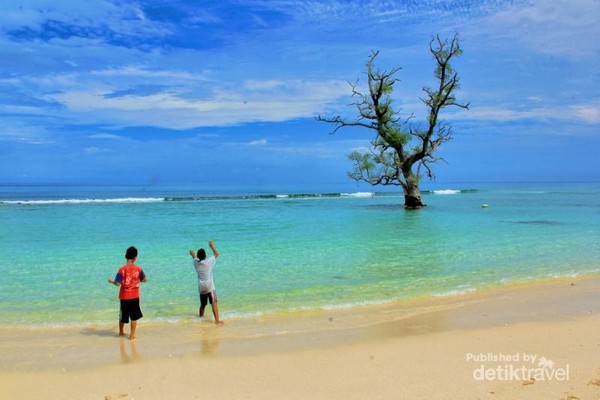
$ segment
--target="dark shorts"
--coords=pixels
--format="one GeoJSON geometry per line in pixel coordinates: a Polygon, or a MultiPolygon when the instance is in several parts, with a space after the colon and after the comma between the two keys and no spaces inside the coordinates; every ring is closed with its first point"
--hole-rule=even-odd
{"type": "Polygon", "coordinates": [[[212,304],[217,302],[217,298],[216,289],[212,291],[207,293],[204,293],[200,294],[200,300],[201,306],[205,306],[209,303],[212,304]]]}
{"type": "Polygon", "coordinates": [[[120,316],[119,320],[123,323],[129,323],[129,320],[136,321],[144,316],[140,308],[139,298],[134,298],[136,299],[120,300],[120,316]]]}

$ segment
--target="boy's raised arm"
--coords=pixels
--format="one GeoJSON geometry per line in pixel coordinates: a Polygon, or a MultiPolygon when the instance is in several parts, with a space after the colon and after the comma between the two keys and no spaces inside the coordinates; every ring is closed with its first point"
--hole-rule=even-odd
{"type": "Polygon", "coordinates": [[[196,258],[196,252],[193,250],[189,250],[189,254],[193,257],[191,258],[196,258]]]}
{"type": "Polygon", "coordinates": [[[213,253],[215,258],[218,258],[219,254],[219,253],[215,246],[213,241],[211,239],[209,242],[209,245],[213,253]]]}

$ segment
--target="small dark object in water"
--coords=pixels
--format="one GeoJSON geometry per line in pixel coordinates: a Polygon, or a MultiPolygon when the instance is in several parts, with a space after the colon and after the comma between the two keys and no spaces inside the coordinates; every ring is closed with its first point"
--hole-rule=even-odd
{"type": "Polygon", "coordinates": [[[556,225],[560,223],[555,221],[541,220],[532,220],[530,221],[517,221],[514,223],[522,224],[541,225],[556,225]]]}

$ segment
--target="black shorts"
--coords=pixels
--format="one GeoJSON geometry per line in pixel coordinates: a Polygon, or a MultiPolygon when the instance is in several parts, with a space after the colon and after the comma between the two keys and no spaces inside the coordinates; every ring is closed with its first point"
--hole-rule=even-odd
{"type": "Polygon", "coordinates": [[[123,323],[129,323],[129,320],[136,321],[144,316],[140,308],[139,298],[134,298],[136,299],[120,300],[120,316],[119,320],[123,323]]]}
{"type": "Polygon", "coordinates": [[[200,294],[200,300],[201,306],[205,306],[209,303],[212,304],[217,302],[217,298],[216,289],[212,291],[207,293],[204,293],[200,294]]]}

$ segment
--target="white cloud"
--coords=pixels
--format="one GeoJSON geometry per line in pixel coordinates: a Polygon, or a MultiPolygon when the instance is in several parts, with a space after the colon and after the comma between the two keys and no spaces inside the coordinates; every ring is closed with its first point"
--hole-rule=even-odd
{"type": "Polygon", "coordinates": [[[200,23],[208,23],[219,24],[223,23],[223,19],[218,16],[202,10],[194,10],[193,14],[190,18],[190,22],[195,24],[200,23]]]}
{"type": "Polygon", "coordinates": [[[93,134],[88,137],[91,139],[110,140],[122,140],[126,138],[124,137],[119,135],[102,133],[103,134],[93,134]]]}
{"type": "Polygon", "coordinates": [[[251,141],[249,144],[249,145],[254,146],[263,146],[268,144],[268,141],[265,139],[258,139],[260,140],[251,141]]]}
{"type": "Polygon", "coordinates": [[[582,105],[576,105],[569,108],[573,114],[579,117],[584,121],[590,124],[600,124],[600,103],[596,104],[582,105]]]}
{"type": "Polygon", "coordinates": [[[295,143],[276,144],[272,144],[268,150],[291,156],[308,156],[320,159],[335,159],[346,160],[348,155],[353,151],[359,149],[367,149],[369,140],[337,140],[329,142],[295,143]]]}
{"type": "Polygon", "coordinates": [[[93,75],[111,77],[121,77],[147,79],[150,78],[180,80],[205,81],[208,79],[206,75],[208,73],[194,74],[185,71],[165,70],[151,70],[137,66],[132,65],[116,68],[110,68],[102,70],[94,70],[88,74],[93,75]]]}
{"type": "Polygon", "coordinates": [[[108,150],[102,148],[96,147],[88,147],[84,149],[84,152],[88,154],[97,154],[106,153],[108,150]]]}
{"type": "Polygon", "coordinates": [[[600,104],[576,104],[568,106],[554,106],[530,108],[526,110],[518,110],[505,108],[491,107],[479,107],[473,106],[467,111],[462,111],[449,115],[447,119],[477,120],[506,122],[532,119],[541,120],[558,120],[583,123],[588,124],[600,124],[600,104]]]}
{"type": "MultiPolygon", "coordinates": [[[[62,103],[64,109],[14,104],[2,107],[0,111],[22,115],[44,115],[74,123],[88,124],[99,123],[111,126],[150,126],[179,129],[207,126],[221,126],[263,121],[273,122],[312,117],[315,113],[354,112],[354,108],[346,106],[350,90],[345,80],[314,78],[318,76],[365,80],[362,71],[342,77],[339,69],[327,70],[326,60],[314,55],[316,64],[306,64],[311,70],[299,70],[281,61],[281,74],[261,71],[272,64],[270,60],[304,60],[294,58],[298,53],[273,52],[262,65],[254,57],[244,61],[227,54],[228,49],[168,50],[158,47],[148,53],[109,46],[104,39],[72,38],[66,40],[54,39],[46,43],[30,43],[31,54],[74,53],[72,58],[63,61],[72,67],[64,71],[73,71],[73,65],[85,64],[81,53],[91,51],[101,62],[82,72],[53,73],[6,78],[1,81],[25,89],[36,98],[62,103]],[[157,85],[146,93],[135,90],[144,85],[157,85]],[[250,65],[247,70],[238,65],[250,65]]],[[[600,1],[582,0],[575,3],[563,0],[554,1],[508,2],[459,2],[461,10],[450,10],[438,1],[410,2],[388,1],[343,1],[241,0],[247,5],[281,11],[293,19],[284,23],[283,36],[276,36],[269,48],[280,50],[297,45],[298,35],[309,29],[321,36],[322,32],[303,23],[314,21],[328,25],[332,32],[337,32],[341,43],[347,38],[340,29],[348,26],[348,21],[356,17],[372,21],[404,21],[427,15],[427,30],[437,26],[432,21],[449,12],[462,21],[470,18],[471,40],[496,40],[505,47],[520,41],[538,51],[584,57],[598,55],[600,1]]],[[[35,7],[25,7],[21,14],[15,5],[1,5],[0,20],[8,30],[26,26],[36,31],[48,19],[94,29],[105,25],[110,32],[129,37],[138,27],[140,38],[150,39],[169,34],[172,26],[151,21],[137,4],[94,0],[89,2],[38,0],[35,7]]],[[[448,118],[506,121],[542,118],[580,121],[590,124],[598,124],[598,106],[593,104],[544,107],[542,100],[529,96],[535,107],[525,110],[498,107],[476,108],[466,113],[453,112],[448,118]]],[[[306,48],[314,52],[336,50],[333,54],[348,64],[342,54],[360,45],[353,42],[331,48],[328,40],[306,43],[306,48]]],[[[413,44],[390,28],[388,35],[393,38],[393,51],[399,54],[413,44]]],[[[217,15],[197,10],[190,21],[200,23],[223,23],[217,15]]],[[[257,53],[256,46],[265,36],[245,37],[243,44],[233,43],[234,49],[244,49],[249,40],[255,47],[248,48],[248,53],[257,53]]],[[[401,99],[399,103],[406,112],[419,112],[420,104],[413,106],[401,99]]],[[[367,37],[365,41],[379,43],[380,37],[367,37]]],[[[475,99],[482,93],[474,93],[469,99],[475,99]]],[[[464,50],[477,54],[476,48],[464,50]]],[[[400,75],[404,81],[411,77],[400,75]]]]}
{"type": "Polygon", "coordinates": [[[283,121],[299,118],[308,118],[335,103],[348,92],[347,83],[339,81],[303,81],[282,82],[273,92],[264,89],[272,86],[272,82],[266,82],[263,86],[258,82],[242,88],[214,89],[204,97],[193,96],[193,93],[162,92],[144,96],[130,94],[118,97],[108,97],[114,91],[103,88],[84,90],[81,86],[77,89],[51,94],[51,99],[64,105],[73,118],[88,122],[118,125],[152,126],[176,129],[185,129],[197,127],[229,125],[261,121],[266,122],[283,121]]]}
{"type": "Polygon", "coordinates": [[[18,118],[3,118],[2,121],[3,126],[0,129],[0,141],[17,143],[21,143],[37,145],[52,143],[51,135],[46,127],[35,126],[26,122],[22,121],[18,118]]]}
{"type": "Polygon", "coordinates": [[[246,80],[243,85],[245,89],[250,90],[255,90],[259,91],[264,90],[272,90],[280,88],[285,87],[285,82],[281,80],[246,80]]]}
{"type": "Polygon", "coordinates": [[[473,37],[479,37],[484,42],[491,43],[500,39],[502,43],[511,42],[515,46],[523,43],[536,52],[553,56],[563,56],[577,58],[597,57],[600,52],[598,37],[600,37],[600,25],[598,21],[600,17],[600,2],[596,0],[578,0],[574,2],[570,0],[534,0],[525,4],[521,3],[502,11],[475,21],[470,27],[473,31],[473,37]]]}
{"type": "Polygon", "coordinates": [[[400,19],[408,15],[421,15],[444,14],[445,5],[435,0],[431,1],[423,0],[416,2],[409,2],[389,0],[380,0],[374,1],[364,0],[360,1],[336,0],[311,0],[299,2],[294,0],[272,0],[268,2],[247,0],[246,4],[251,4],[257,7],[261,6],[287,13],[304,22],[316,22],[333,23],[341,21],[345,22],[360,19],[368,20],[377,23],[387,22],[400,19]]]}
{"type": "Polygon", "coordinates": [[[148,20],[144,15],[142,11],[135,3],[100,0],[62,0],[58,2],[53,0],[36,0],[25,8],[21,2],[3,2],[0,6],[0,26],[7,30],[29,29],[35,31],[43,30],[44,24],[53,24],[57,26],[69,26],[74,35],[93,36],[102,35],[107,30],[113,33],[113,37],[129,37],[133,38],[142,36],[157,37],[168,35],[172,33],[172,29],[166,24],[148,20]]]}

